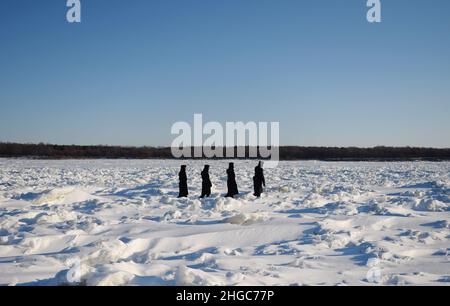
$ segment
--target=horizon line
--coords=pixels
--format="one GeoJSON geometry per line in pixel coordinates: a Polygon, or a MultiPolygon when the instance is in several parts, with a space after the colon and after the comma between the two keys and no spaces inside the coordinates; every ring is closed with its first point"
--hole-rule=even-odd
{"type": "MultiPolygon", "coordinates": [[[[231,148],[251,148],[267,147],[290,148],[350,148],[363,149],[386,148],[405,148],[426,149],[445,150],[449,150],[450,147],[436,147],[428,146],[406,145],[384,145],[362,146],[352,145],[348,146],[328,145],[290,145],[269,146],[251,146],[247,145],[225,146],[194,146],[178,147],[181,148],[224,148],[222,149],[231,148]]],[[[148,148],[163,149],[176,148],[169,145],[128,145],[106,144],[62,144],[42,142],[27,142],[5,141],[0,141],[0,145],[4,144],[15,145],[31,145],[62,146],[93,147],[109,147],[132,148],[148,148]]]]}

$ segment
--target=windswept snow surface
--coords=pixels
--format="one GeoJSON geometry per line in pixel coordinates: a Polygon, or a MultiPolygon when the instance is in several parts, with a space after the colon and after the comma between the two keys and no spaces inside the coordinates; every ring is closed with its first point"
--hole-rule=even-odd
{"type": "Polygon", "coordinates": [[[435,285],[450,285],[450,163],[407,162],[397,163],[371,163],[281,162],[278,168],[265,171],[267,188],[262,198],[256,199],[251,195],[254,161],[237,161],[235,166],[240,195],[235,199],[224,199],[227,161],[210,161],[213,192],[211,199],[199,200],[201,184],[200,173],[205,161],[187,161],[190,195],[189,199],[177,199],[179,161],[160,160],[142,161],[117,160],[49,161],[0,159],[0,285],[63,285],[72,282],[89,285],[435,285]]]}

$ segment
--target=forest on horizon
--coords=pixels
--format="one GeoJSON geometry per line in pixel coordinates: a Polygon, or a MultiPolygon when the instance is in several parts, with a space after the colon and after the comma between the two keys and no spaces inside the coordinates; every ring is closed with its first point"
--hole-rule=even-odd
{"type": "MultiPolygon", "coordinates": [[[[172,155],[170,147],[144,147],[110,146],[101,145],[95,146],[69,145],[37,144],[31,144],[9,143],[5,142],[0,144],[0,157],[7,158],[67,159],[92,159],[96,158],[113,159],[175,159],[172,155]]],[[[340,161],[362,161],[375,160],[385,161],[389,160],[396,161],[423,160],[439,161],[450,160],[450,148],[443,148],[397,147],[387,147],[381,146],[369,148],[347,147],[314,147],[292,146],[281,146],[279,149],[280,160],[317,160],[340,161]]],[[[246,158],[263,159],[258,153],[258,157],[248,157],[249,147],[246,147],[246,158]]],[[[225,157],[216,159],[231,159],[225,157]]],[[[235,146],[235,153],[237,149],[235,146]]]]}

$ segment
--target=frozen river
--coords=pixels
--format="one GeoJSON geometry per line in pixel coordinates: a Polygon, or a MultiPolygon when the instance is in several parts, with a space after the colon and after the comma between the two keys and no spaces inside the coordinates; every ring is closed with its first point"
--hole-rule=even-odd
{"type": "Polygon", "coordinates": [[[187,161],[190,197],[177,200],[179,160],[72,160],[56,161],[0,159],[0,285],[46,285],[65,284],[73,281],[91,285],[391,285],[450,285],[450,163],[412,162],[391,163],[303,162],[281,162],[278,168],[265,170],[267,189],[259,200],[252,195],[252,178],[255,161],[236,161],[236,178],[241,194],[235,199],[225,199],[227,161],[209,161],[213,192],[211,198],[200,200],[201,179],[200,174],[205,161],[187,161]]]}

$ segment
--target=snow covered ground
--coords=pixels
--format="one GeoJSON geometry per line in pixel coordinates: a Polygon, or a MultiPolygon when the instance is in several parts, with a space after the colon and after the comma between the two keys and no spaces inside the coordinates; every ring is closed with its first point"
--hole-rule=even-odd
{"type": "Polygon", "coordinates": [[[212,198],[203,200],[197,199],[201,189],[200,172],[205,161],[187,161],[190,193],[189,199],[177,199],[179,161],[154,160],[150,161],[108,160],[50,161],[0,159],[0,285],[55,285],[68,283],[67,277],[89,285],[347,285],[450,285],[450,163],[407,162],[401,163],[367,163],[281,162],[279,168],[265,171],[267,186],[266,192],[260,200],[250,194],[255,161],[236,161],[236,174],[241,195],[236,199],[224,199],[227,161],[211,161],[211,177],[214,185],[212,198]]]}

